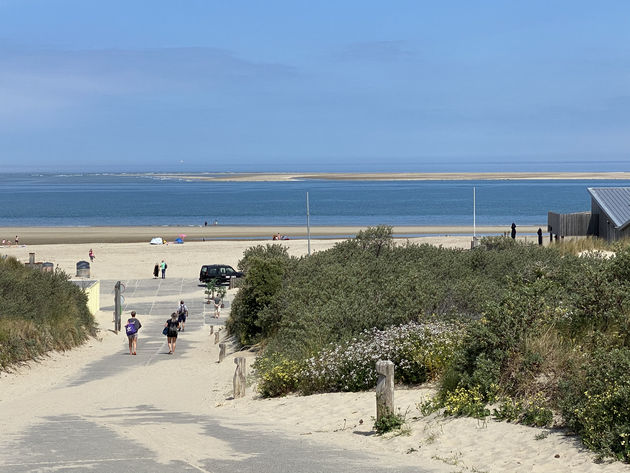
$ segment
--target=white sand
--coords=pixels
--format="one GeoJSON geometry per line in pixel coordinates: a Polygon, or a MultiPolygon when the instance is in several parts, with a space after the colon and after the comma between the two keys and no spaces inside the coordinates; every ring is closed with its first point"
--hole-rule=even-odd
{"type": "MultiPolygon", "coordinates": [[[[422,418],[415,405],[431,393],[430,387],[396,390],[396,406],[407,413],[410,435],[381,437],[370,434],[375,413],[374,393],[343,393],[261,400],[250,387],[244,399],[231,400],[234,352],[221,364],[216,363],[218,351],[206,329],[188,332],[178,343],[189,343],[186,351],[174,357],[144,354],[135,368],[118,370],[107,378],[72,387],[67,385],[86,365],[117,353],[126,353],[127,338],[107,330],[111,325],[111,312],[98,312],[97,317],[102,329],[98,338],[71,352],[57,353],[10,374],[0,374],[0,445],[18,438],[30,427],[48,416],[75,415],[104,427],[149,449],[164,463],[175,459],[165,446],[176,436],[186,439],[177,457],[194,467],[207,458],[249,460],[222,439],[208,436],[197,422],[173,424],[159,418],[150,423],[129,421],[138,405],[203,417],[233,428],[276,434],[360,453],[368,459],[373,455],[393,466],[416,465],[426,470],[441,472],[629,472],[630,468],[622,463],[596,464],[593,455],[583,450],[574,438],[552,431],[545,439],[535,440],[545,430],[491,421],[482,422],[471,419],[422,418]],[[171,379],[166,384],[164,373],[168,366],[171,379]]],[[[248,244],[244,242],[207,242],[155,248],[147,244],[112,244],[92,245],[97,258],[92,267],[92,277],[106,279],[150,278],[154,263],[163,258],[169,263],[167,277],[196,277],[200,264],[217,262],[235,265],[248,244]]],[[[76,260],[87,259],[88,245],[44,245],[3,251],[27,260],[29,251],[35,251],[38,260],[51,261],[72,274],[76,260]]],[[[470,238],[424,239],[441,244],[468,247],[470,238]]],[[[291,241],[286,243],[292,254],[305,254],[307,242],[291,241]]],[[[194,287],[181,295],[187,299],[204,296],[202,288],[194,287]]],[[[0,448],[0,465],[11,460],[11,452],[0,448]]],[[[143,320],[146,331],[159,328],[160,321],[143,320]]],[[[316,241],[314,251],[332,246],[333,241],[316,241]]],[[[247,351],[248,369],[255,355],[247,351]]],[[[143,348],[141,331],[138,350],[143,348]]]]}

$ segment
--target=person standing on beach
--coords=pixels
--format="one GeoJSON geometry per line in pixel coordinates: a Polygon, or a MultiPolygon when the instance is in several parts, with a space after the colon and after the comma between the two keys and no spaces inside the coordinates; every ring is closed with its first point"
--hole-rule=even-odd
{"type": "Polygon", "coordinates": [[[179,330],[184,331],[185,329],[185,325],[186,319],[188,315],[188,310],[183,300],[181,300],[179,306],[177,310],[178,317],[178,321],[180,325],[179,330]]]}
{"type": "Polygon", "coordinates": [[[543,244],[543,233],[541,228],[539,228],[537,232],[538,238],[538,243],[541,247],[543,244]]]}
{"type": "Polygon", "coordinates": [[[93,262],[95,257],[93,250],[90,247],[89,253],[89,257],[91,262],[93,262]]]}
{"type": "Polygon", "coordinates": [[[167,267],[167,265],[164,260],[162,260],[160,266],[162,279],[165,279],[165,274],[167,267]]]}
{"type": "Polygon", "coordinates": [[[511,226],[511,238],[514,239],[516,238],[516,224],[513,222],[511,226]]]}
{"type": "Polygon", "coordinates": [[[15,244],[16,246],[19,245],[19,238],[17,234],[15,237],[15,244]]]}
{"type": "Polygon", "coordinates": [[[131,316],[125,326],[129,344],[129,355],[136,355],[137,343],[138,332],[142,325],[140,321],[136,317],[136,312],[132,310],[131,316]]]}
{"type": "Polygon", "coordinates": [[[164,326],[167,330],[167,339],[169,350],[168,354],[173,354],[175,350],[176,342],[178,334],[179,323],[177,313],[173,312],[170,319],[167,320],[164,326]]]}
{"type": "Polygon", "coordinates": [[[158,278],[160,269],[158,262],[157,264],[156,262],[153,270],[153,274],[154,278],[158,278]]]}

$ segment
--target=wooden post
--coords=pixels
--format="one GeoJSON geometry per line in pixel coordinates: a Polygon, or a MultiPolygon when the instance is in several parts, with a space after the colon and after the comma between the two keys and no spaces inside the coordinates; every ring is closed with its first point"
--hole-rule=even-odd
{"type": "Polygon", "coordinates": [[[114,287],[115,291],[115,297],[114,320],[114,331],[117,335],[121,328],[122,305],[121,292],[121,282],[118,280],[114,287]]]}
{"type": "Polygon", "coordinates": [[[394,413],[394,362],[379,360],[376,364],[376,370],[379,375],[376,388],[377,421],[383,417],[394,413]]]}
{"type": "Polygon", "coordinates": [[[220,343],[219,346],[220,349],[219,354],[219,363],[221,363],[225,357],[226,355],[226,344],[224,343],[220,343]]]}
{"type": "Polygon", "coordinates": [[[233,379],[233,397],[236,398],[245,397],[246,381],[246,357],[236,357],[234,360],[236,367],[235,373],[233,379]]]}
{"type": "Polygon", "coordinates": [[[218,331],[214,333],[215,337],[215,339],[214,344],[215,344],[219,343],[220,335],[220,331],[218,331]]]}

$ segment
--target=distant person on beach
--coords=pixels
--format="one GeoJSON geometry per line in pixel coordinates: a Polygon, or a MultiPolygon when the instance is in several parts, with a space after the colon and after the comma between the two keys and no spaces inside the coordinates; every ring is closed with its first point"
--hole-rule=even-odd
{"type": "Polygon", "coordinates": [[[538,244],[542,246],[543,244],[543,233],[541,228],[539,228],[537,232],[538,238],[538,244]]]}
{"type": "Polygon", "coordinates": [[[160,269],[158,262],[157,264],[156,262],[153,270],[153,274],[154,278],[158,278],[160,269]]]}
{"type": "Polygon", "coordinates": [[[160,264],[161,274],[162,279],[165,279],[165,275],[167,267],[167,265],[163,259],[160,264]]]}
{"type": "Polygon", "coordinates": [[[140,321],[136,317],[136,312],[132,310],[131,316],[128,320],[125,326],[129,344],[129,351],[130,355],[136,355],[137,344],[138,332],[142,325],[140,321]]]}
{"type": "Polygon", "coordinates": [[[511,238],[514,239],[516,238],[516,224],[513,222],[511,225],[511,238]]]}
{"type": "Polygon", "coordinates": [[[93,262],[95,257],[94,253],[92,249],[90,249],[89,252],[89,257],[91,262],[93,262]]]}
{"type": "Polygon", "coordinates": [[[208,223],[206,220],[204,223],[205,228],[206,226],[207,228],[208,223]]]}
{"type": "Polygon", "coordinates": [[[214,318],[219,318],[220,316],[222,301],[221,299],[218,295],[213,299],[215,310],[214,318]]]}
{"type": "Polygon", "coordinates": [[[19,245],[19,238],[17,234],[15,237],[15,244],[16,246],[19,245]]]}
{"type": "Polygon", "coordinates": [[[177,313],[173,312],[170,319],[167,320],[164,326],[167,330],[167,339],[169,350],[168,354],[173,354],[175,350],[176,342],[178,334],[179,323],[177,313]]]}
{"type": "Polygon", "coordinates": [[[178,317],[178,321],[180,325],[179,330],[184,331],[185,329],[185,324],[188,314],[188,310],[183,300],[181,300],[179,306],[177,310],[178,317]]]}

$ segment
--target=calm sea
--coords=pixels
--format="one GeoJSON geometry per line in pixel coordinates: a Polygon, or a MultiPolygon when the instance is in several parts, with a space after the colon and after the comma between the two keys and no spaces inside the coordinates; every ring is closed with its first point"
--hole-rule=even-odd
{"type": "Polygon", "coordinates": [[[360,181],[310,180],[295,182],[196,182],[116,175],[83,174],[61,175],[0,174],[0,226],[16,226],[203,225],[204,221],[230,225],[305,225],[306,193],[309,192],[311,225],[472,225],[473,187],[476,188],[477,225],[546,225],[548,211],[567,212],[590,210],[590,198],[586,187],[630,186],[630,181],[575,180],[505,181],[360,181]]]}

